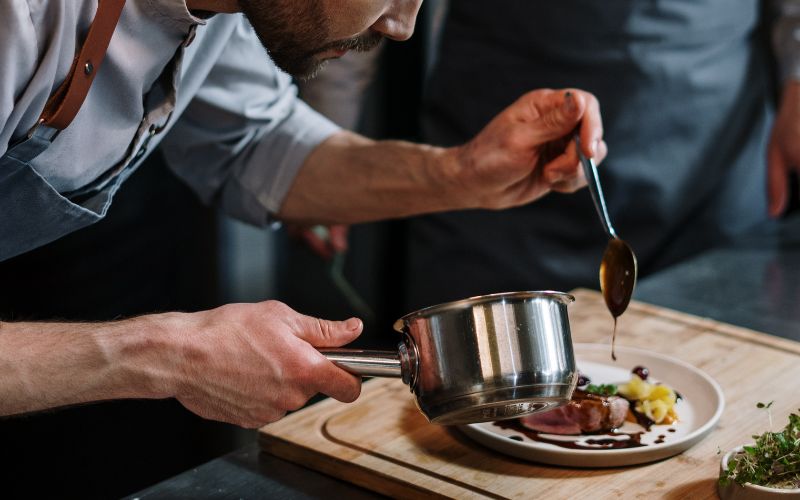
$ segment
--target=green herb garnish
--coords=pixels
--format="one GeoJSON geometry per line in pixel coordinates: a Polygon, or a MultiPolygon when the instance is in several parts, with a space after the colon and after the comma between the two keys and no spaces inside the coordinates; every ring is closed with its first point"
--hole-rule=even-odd
{"type": "Polygon", "coordinates": [[[598,385],[590,384],[584,390],[588,393],[596,394],[602,396],[609,396],[616,395],[618,390],[616,384],[602,384],[598,385]]]}
{"type": "MultiPolygon", "coordinates": [[[[789,415],[789,422],[781,432],[766,432],[760,435],[754,435],[755,442],[754,446],[744,446],[743,451],[730,458],[728,465],[728,470],[721,473],[719,482],[724,486],[732,480],[741,485],[748,483],[763,486],[786,489],[793,488],[800,488],[800,415],[793,413],[789,415]]],[[[772,402],[768,404],[758,403],[757,408],[769,409],[772,402]]]]}

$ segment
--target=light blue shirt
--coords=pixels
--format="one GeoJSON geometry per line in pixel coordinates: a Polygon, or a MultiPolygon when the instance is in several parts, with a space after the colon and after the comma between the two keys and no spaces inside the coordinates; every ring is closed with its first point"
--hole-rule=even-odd
{"type": "MultiPolygon", "coordinates": [[[[263,226],[278,211],[298,171],[310,151],[339,128],[299,100],[291,78],[274,66],[243,15],[219,14],[205,21],[188,13],[184,0],[128,0],[99,73],[78,115],[44,152],[31,161],[31,167],[59,193],[70,195],[102,188],[119,175],[127,175],[162,142],[169,167],[195,190],[204,201],[219,203],[227,214],[263,226]]],[[[6,0],[0,3],[0,157],[35,124],[48,98],[67,75],[74,56],[94,16],[97,0],[6,0]]],[[[0,237],[13,237],[2,232],[3,222],[0,214],[0,237]]]]}

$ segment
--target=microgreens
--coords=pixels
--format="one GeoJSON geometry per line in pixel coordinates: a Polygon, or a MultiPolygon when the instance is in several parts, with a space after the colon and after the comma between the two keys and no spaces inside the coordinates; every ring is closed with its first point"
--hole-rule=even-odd
{"type": "Polygon", "coordinates": [[[591,393],[603,396],[611,396],[617,394],[617,386],[613,384],[602,384],[598,385],[590,384],[585,388],[585,392],[591,393]]]}
{"type": "Polygon", "coordinates": [[[766,409],[768,417],[769,423],[769,430],[771,431],[773,427],[773,423],[772,414],[770,408],[772,405],[774,401],[770,401],[770,402],[766,404],[761,402],[757,403],[756,407],[759,409],[766,409]]]}
{"type": "MultiPolygon", "coordinates": [[[[744,446],[743,451],[733,456],[729,461],[727,471],[723,471],[720,476],[720,483],[724,485],[734,481],[739,484],[749,483],[776,488],[800,488],[800,415],[793,413],[789,415],[789,421],[785,428],[779,432],[768,431],[760,435],[754,435],[755,444],[751,446],[744,446]]],[[[757,408],[770,410],[772,403],[758,403],[757,408]]]]}

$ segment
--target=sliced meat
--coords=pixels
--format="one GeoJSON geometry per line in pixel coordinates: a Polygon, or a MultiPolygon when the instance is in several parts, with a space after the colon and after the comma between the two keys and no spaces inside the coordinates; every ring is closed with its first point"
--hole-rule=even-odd
{"type": "Polygon", "coordinates": [[[581,434],[581,427],[577,422],[568,417],[567,408],[569,404],[548,411],[532,414],[521,418],[521,423],[526,427],[539,432],[551,434],[568,435],[576,435],[581,434]]]}
{"type": "Polygon", "coordinates": [[[627,400],[619,396],[601,396],[576,390],[572,398],[567,404],[549,411],[534,414],[521,418],[521,423],[528,428],[540,432],[553,434],[574,435],[584,433],[590,433],[607,432],[622,425],[628,412],[629,404],[627,400]]]}

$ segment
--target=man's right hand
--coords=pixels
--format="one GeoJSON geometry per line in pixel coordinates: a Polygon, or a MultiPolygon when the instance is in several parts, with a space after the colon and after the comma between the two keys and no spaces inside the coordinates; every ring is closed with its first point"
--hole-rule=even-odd
{"type": "Polygon", "coordinates": [[[299,409],[315,394],[322,393],[344,402],[353,402],[360,395],[361,379],[336,366],[317,351],[316,347],[336,347],[352,342],[362,331],[362,322],[355,317],[345,321],[328,321],[299,314],[281,302],[269,301],[255,304],[229,304],[213,310],[190,314],[165,314],[181,333],[181,359],[176,359],[177,376],[174,382],[175,397],[190,410],[203,417],[228,422],[253,429],[280,419],[286,412],[299,409]]]}
{"type": "Polygon", "coordinates": [[[328,321],[299,314],[283,303],[267,301],[253,304],[231,304],[204,312],[154,314],[105,323],[0,322],[0,415],[13,415],[101,400],[129,398],[176,398],[190,410],[203,417],[253,428],[278,420],[288,411],[299,409],[315,394],[321,393],[345,402],[353,401],[359,396],[361,380],[336,366],[317,351],[316,347],[336,347],[350,342],[362,332],[362,322],[355,317],[345,321],[328,321]]]}
{"type": "Polygon", "coordinates": [[[492,119],[472,140],[461,146],[448,150],[453,158],[449,185],[453,186],[442,191],[450,193],[451,204],[459,208],[477,208],[504,209],[532,202],[552,191],[568,193],[584,187],[586,183],[573,138],[573,130],[579,133],[584,154],[599,163],[607,156],[607,147],[603,139],[603,129],[598,100],[590,93],[576,89],[553,90],[542,89],[526,93],[492,119]]]}

